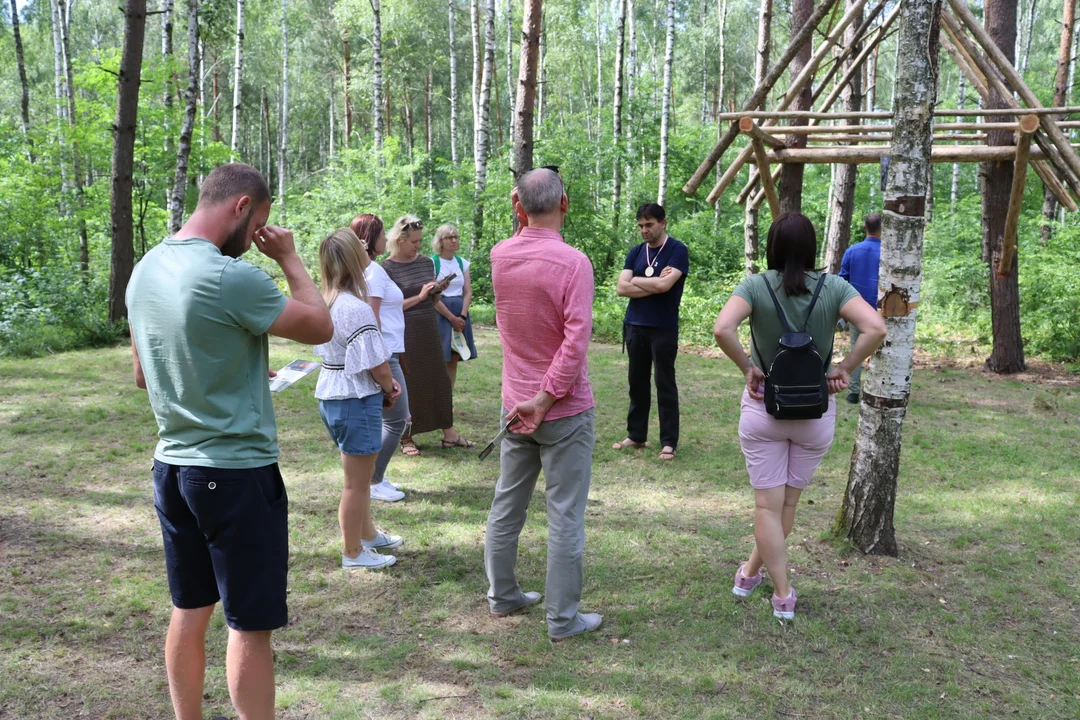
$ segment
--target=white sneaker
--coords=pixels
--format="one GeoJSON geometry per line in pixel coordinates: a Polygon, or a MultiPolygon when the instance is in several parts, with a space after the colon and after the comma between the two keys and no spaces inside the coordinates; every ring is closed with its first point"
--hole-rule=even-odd
{"type": "Polygon", "coordinates": [[[372,500],[377,500],[387,502],[396,502],[405,498],[405,493],[395,488],[384,479],[383,481],[370,487],[370,496],[372,500]]]}
{"type": "Polygon", "coordinates": [[[392,488],[396,490],[400,490],[400,486],[397,484],[384,477],[384,480],[380,484],[384,483],[392,488]]]}
{"type": "Polygon", "coordinates": [[[396,557],[392,555],[381,555],[374,550],[369,548],[364,548],[355,559],[344,555],[342,557],[342,569],[379,569],[391,566],[396,562],[396,557]]]}
{"type": "Polygon", "coordinates": [[[399,536],[391,535],[385,533],[381,531],[377,531],[376,537],[372,541],[362,540],[362,545],[363,549],[380,550],[389,549],[401,546],[403,543],[403,538],[399,536]]]}

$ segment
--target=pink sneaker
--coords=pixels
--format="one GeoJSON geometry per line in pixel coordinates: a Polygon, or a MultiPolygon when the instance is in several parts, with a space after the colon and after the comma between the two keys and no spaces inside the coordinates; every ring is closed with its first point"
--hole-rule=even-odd
{"type": "Polygon", "coordinates": [[[753,592],[762,582],[763,578],[761,570],[753,577],[746,576],[743,572],[746,563],[742,563],[737,571],[732,590],[733,594],[739,597],[744,598],[749,597],[753,592]]]}
{"type": "Polygon", "coordinates": [[[792,586],[789,596],[785,599],[778,598],[774,593],[772,597],[772,602],[774,610],[773,615],[778,619],[784,621],[794,620],[797,595],[792,586]]]}

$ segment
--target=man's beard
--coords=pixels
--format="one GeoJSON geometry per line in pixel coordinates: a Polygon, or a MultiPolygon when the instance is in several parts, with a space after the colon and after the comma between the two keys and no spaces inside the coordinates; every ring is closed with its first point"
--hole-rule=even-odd
{"type": "Polygon", "coordinates": [[[221,249],[221,253],[226,256],[233,258],[238,258],[242,256],[246,250],[245,243],[248,227],[252,212],[250,209],[237,227],[229,233],[221,249]]]}

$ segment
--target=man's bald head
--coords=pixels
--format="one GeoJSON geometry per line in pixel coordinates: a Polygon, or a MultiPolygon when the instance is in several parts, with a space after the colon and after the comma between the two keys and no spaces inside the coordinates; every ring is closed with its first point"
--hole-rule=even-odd
{"type": "Polygon", "coordinates": [[[537,168],[524,173],[518,182],[517,188],[518,200],[528,216],[544,215],[558,211],[564,194],[563,184],[558,174],[546,168],[537,168]]]}

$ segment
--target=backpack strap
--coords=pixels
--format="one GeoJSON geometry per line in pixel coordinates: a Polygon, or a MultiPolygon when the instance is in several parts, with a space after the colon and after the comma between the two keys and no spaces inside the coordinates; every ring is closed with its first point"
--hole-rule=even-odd
{"type": "Polygon", "coordinates": [[[465,271],[462,259],[460,256],[455,255],[455,259],[457,262],[462,273],[463,278],[464,277],[464,273],[465,271]]]}
{"type": "Polygon", "coordinates": [[[805,323],[804,321],[802,332],[806,332],[813,311],[820,294],[822,288],[825,282],[826,277],[826,273],[822,273],[820,276],[815,288],[811,302],[808,308],[805,323]]]}
{"type": "Polygon", "coordinates": [[[793,333],[785,314],[766,276],[763,273],[761,276],[765,284],[767,290],[773,302],[778,315],[786,333],[793,333]]]}
{"type": "Polygon", "coordinates": [[[441,270],[440,256],[437,253],[431,256],[433,261],[435,270],[436,277],[438,277],[441,270]]]}

